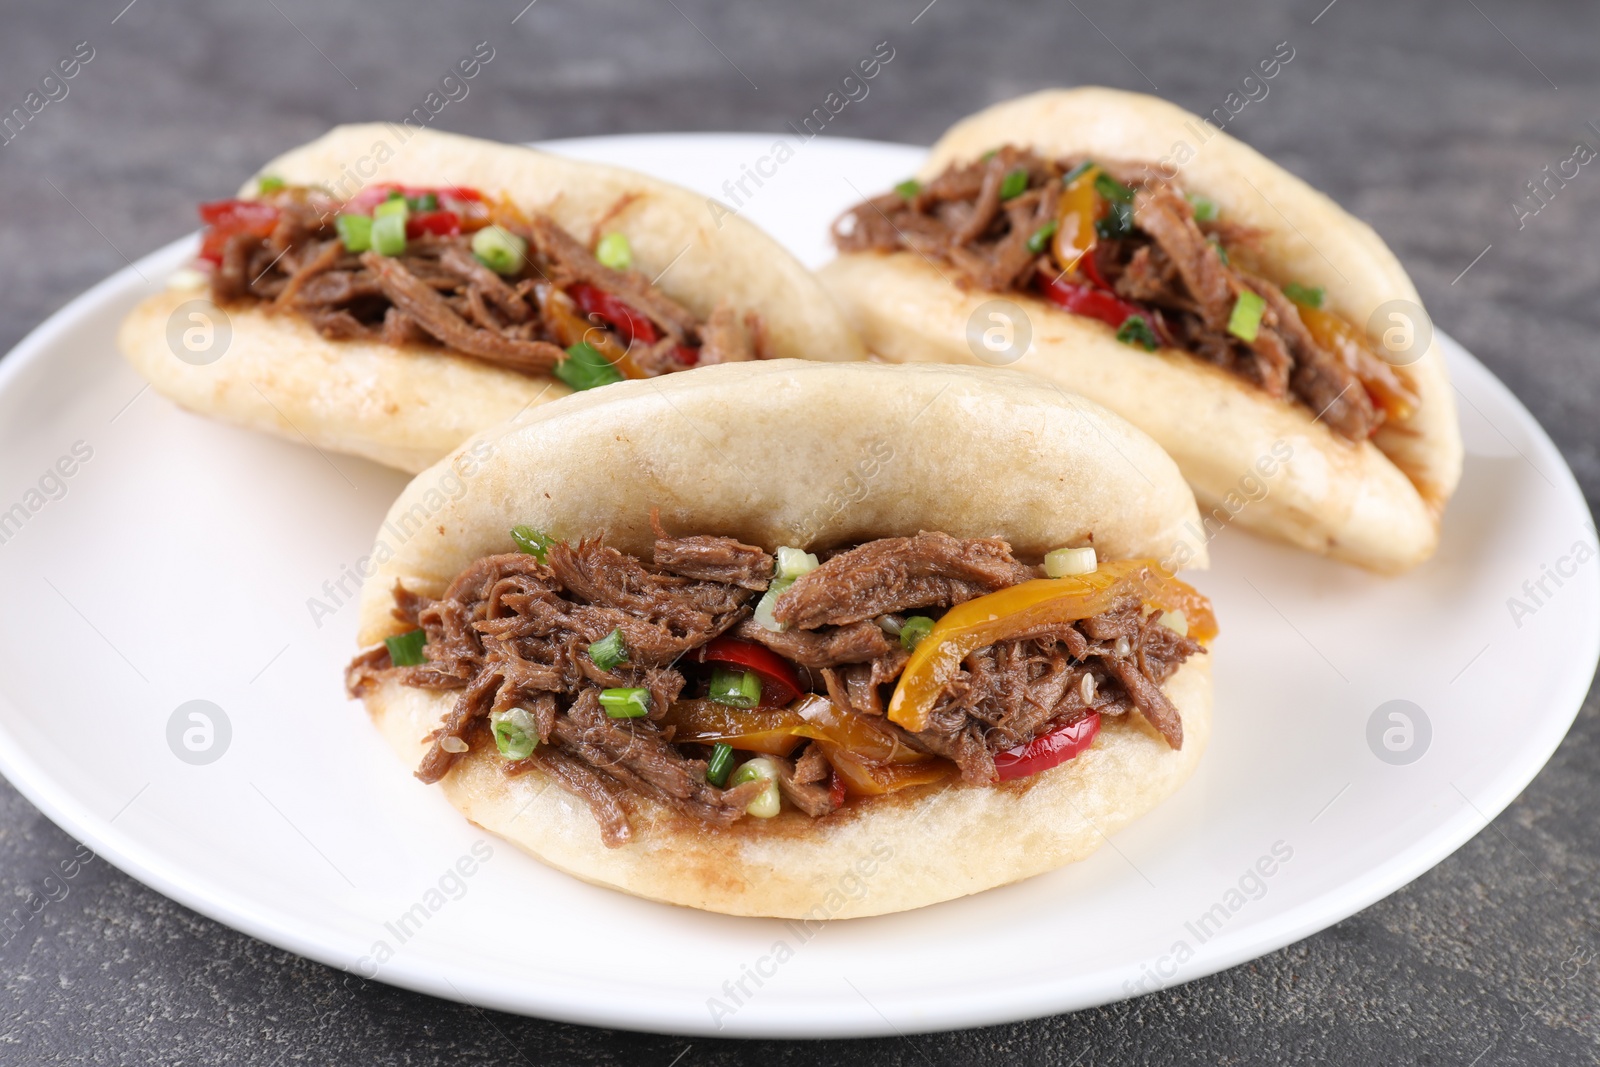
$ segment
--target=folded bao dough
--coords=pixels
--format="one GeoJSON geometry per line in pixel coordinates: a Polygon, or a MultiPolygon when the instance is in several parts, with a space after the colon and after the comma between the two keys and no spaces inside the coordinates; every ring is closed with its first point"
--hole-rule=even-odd
{"type": "MultiPolygon", "coordinates": [[[[1149,433],[1172,455],[1194,488],[1212,532],[1231,522],[1379,572],[1400,572],[1430,557],[1437,543],[1440,516],[1460,477],[1462,448],[1453,394],[1436,336],[1420,358],[1400,370],[1418,390],[1422,401],[1410,420],[1386,424],[1371,442],[1354,445],[1330,431],[1301,406],[1272,398],[1232,375],[1172,349],[1150,353],[1115,340],[1115,329],[1023,293],[963,292],[936,266],[913,253],[843,255],[821,270],[823,281],[847,310],[873,352],[890,361],[978,362],[968,343],[969,320],[981,305],[999,295],[1024,309],[1032,327],[1032,346],[1010,366],[1098,401],[1149,433]]],[[[1172,104],[1147,95],[1097,88],[1044,91],[994,106],[957,124],[935,145],[921,174],[925,180],[1003,144],[1023,145],[1052,158],[1077,155],[1159,164],[1187,192],[1215,200],[1223,218],[1262,230],[1262,258],[1272,279],[1325,287],[1328,308],[1364,330],[1379,305],[1399,299],[1421,306],[1417,292],[1395,257],[1371,228],[1259,153],[1172,104]]]]}
{"type": "MultiPolygon", "coordinates": [[[[493,200],[505,196],[526,213],[543,212],[584,242],[599,224],[629,237],[636,268],[659,281],[660,289],[703,317],[720,301],[761,316],[769,350],[778,356],[830,360],[862,359],[861,343],[816,279],[771,238],[741,218],[713,219],[701,195],[631,171],[462,136],[383,124],[339,126],[318,140],[284,154],[261,169],[292,184],[323,184],[345,197],[365,183],[476,187],[493,200]]],[[[168,319],[182,304],[208,296],[204,291],[166,290],[144,299],[123,323],[118,342],[128,360],[161,393],[187,409],[334,451],[357,454],[413,473],[427,467],[477,431],[570,391],[553,377],[525,375],[429,347],[324,339],[298,314],[269,314],[256,304],[226,307],[233,337],[220,359],[200,367],[178,359],[167,344],[168,319]]],[[[253,196],[253,180],[240,195],[253,196]]]]}
{"type": "MultiPolygon", "coordinates": [[[[405,628],[391,615],[394,585],[437,596],[455,574],[481,555],[514,550],[509,528],[523,522],[564,540],[604,533],[608,544],[650,559],[652,506],[669,532],[730,535],[771,550],[782,544],[816,548],[925,530],[1006,538],[1024,558],[1067,544],[1094,544],[1102,558],[1206,559],[1194,499],[1174,464],[1150,438],[1098,405],[1010,372],[935,365],[830,364],[787,360],[711,367],[568,397],[480,435],[413,481],[392,507],[365,571],[359,637],[364,646],[405,628]]],[[[1156,805],[1191,775],[1210,734],[1211,688],[1208,655],[1186,663],[1164,686],[1184,718],[1185,747],[1175,752],[1136,715],[1107,722],[1092,748],[1059,768],[999,787],[929,786],[859,802],[816,822],[788,808],[774,820],[744,819],[728,830],[705,827],[649,800],[635,799],[633,842],[607,850],[585,803],[537,771],[507,779],[492,753],[473,750],[439,784],[445,796],[471,820],[575,877],[647,898],[730,914],[839,919],[910,909],[1025,878],[1088,856],[1112,832],[1156,805]]],[[[368,693],[367,709],[403,763],[412,769],[456,696],[389,683],[368,693]]]]}

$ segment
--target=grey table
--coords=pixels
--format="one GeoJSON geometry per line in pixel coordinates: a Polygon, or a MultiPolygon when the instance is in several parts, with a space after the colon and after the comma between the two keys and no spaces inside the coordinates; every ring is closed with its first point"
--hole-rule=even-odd
{"type": "MultiPolygon", "coordinates": [[[[508,0],[396,5],[295,0],[240,3],[8,0],[0,14],[0,115],[20,107],[61,58],[90,55],[72,80],[0,146],[0,352],[88,285],[195,225],[194,203],[228,192],[264,160],[342,120],[403,117],[480,41],[495,50],[488,67],[434,124],[510,141],[604,132],[779,129],[807,115],[878,42],[890,41],[897,57],[827,133],[928,143],[952,120],[990,102],[1049,84],[1101,83],[1160,94],[1208,113],[1281,41],[1295,57],[1229,128],[1376,225],[1408,266],[1435,318],[1487,362],[1554,435],[1593,504],[1600,489],[1600,372],[1589,330],[1600,330],[1600,173],[1591,164],[1539,206],[1524,185],[1570,156],[1577,140],[1600,148],[1600,7],[1553,2],[1335,0],[1125,7],[1098,0],[1052,5],[951,0],[791,5],[678,0],[643,10],[616,1],[508,0]]],[[[0,1064],[629,1063],[702,1067],[745,1060],[788,1063],[1150,1062],[1593,1063],[1600,1054],[1600,819],[1600,729],[1593,696],[1553,761],[1519,800],[1457,854],[1392,897],[1323,933],[1237,969],[1103,1009],[975,1031],[861,1042],[741,1043],[610,1032],[484,1012],[361,981],[282,952],[191,913],[96,860],[34,924],[0,948],[0,1064]]],[[[0,911],[9,911],[76,850],[74,842],[0,782],[0,911]]]]}

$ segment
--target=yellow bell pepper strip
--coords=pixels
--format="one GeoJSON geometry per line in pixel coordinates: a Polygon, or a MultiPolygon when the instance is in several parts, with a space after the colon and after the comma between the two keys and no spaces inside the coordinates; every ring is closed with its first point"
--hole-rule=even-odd
{"type": "Polygon", "coordinates": [[[741,709],[707,700],[681,700],[671,704],[658,725],[674,728],[673,743],[691,742],[712,745],[721,742],[740,750],[787,757],[805,738],[822,738],[830,736],[789,709],[756,708],[741,709]]]}
{"type": "Polygon", "coordinates": [[[462,232],[472,233],[493,223],[493,210],[487,201],[473,190],[459,189],[447,189],[440,192],[441,200],[451,205],[458,217],[462,232]]]}
{"type": "Polygon", "coordinates": [[[1065,184],[1059,201],[1056,230],[1052,244],[1053,257],[1065,273],[1074,271],[1082,258],[1091,251],[1096,239],[1094,224],[1102,212],[1102,199],[1095,186],[1096,179],[1102,172],[1098,166],[1089,164],[1065,184]]]}
{"type": "MultiPolygon", "coordinates": [[[[502,195],[486,210],[487,217],[482,225],[493,223],[512,229],[519,233],[525,233],[530,224],[530,219],[509,196],[502,195]]],[[[463,228],[470,230],[478,228],[477,220],[463,216],[463,228]]]]}
{"type": "Polygon", "coordinates": [[[789,708],[738,708],[708,700],[681,700],[673,703],[659,724],[674,727],[673,741],[713,745],[721,742],[740,750],[787,756],[805,739],[824,740],[869,764],[901,765],[930,761],[933,757],[902,744],[895,735],[855,712],[839,707],[823,695],[807,694],[789,708]]]}
{"type": "Polygon", "coordinates": [[[839,707],[825,696],[809,695],[793,706],[792,710],[808,723],[820,730],[827,740],[864,760],[879,764],[908,764],[928,761],[931,757],[904,744],[893,734],[856,712],[839,707]]]}
{"type": "Polygon", "coordinates": [[[1362,382],[1375,401],[1393,420],[1405,420],[1414,412],[1421,398],[1399,375],[1391,365],[1374,353],[1364,337],[1352,326],[1336,314],[1306,305],[1298,305],[1296,310],[1317,344],[1339,357],[1362,382]]]}
{"type": "Polygon", "coordinates": [[[818,742],[845,787],[845,792],[852,795],[882,795],[912,786],[943,781],[955,772],[955,765],[943,759],[930,759],[915,763],[876,763],[861,758],[850,750],[826,741],[818,742]]]}
{"type": "Polygon", "coordinates": [[[931,633],[918,644],[902,673],[888,709],[888,719],[913,732],[925,729],[933,706],[968,654],[1014,635],[1102,614],[1130,593],[1139,597],[1146,606],[1162,611],[1183,611],[1190,636],[1204,643],[1218,632],[1209,600],[1187,584],[1163,574],[1154,559],[1106,562],[1094,573],[1058,579],[1035,579],[956,605],[936,622],[931,633]]]}

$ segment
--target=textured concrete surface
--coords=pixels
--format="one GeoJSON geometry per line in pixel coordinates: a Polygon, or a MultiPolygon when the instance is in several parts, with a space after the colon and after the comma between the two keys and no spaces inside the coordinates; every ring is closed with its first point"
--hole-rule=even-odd
{"type": "MultiPolygon", "coordinates": [[[[1433,315],[1502,377],[1556,438],[1593,503],[1600,494],[1600,368],[1597,363],[1600,173],[1587,166],[1520,228],[1512,205],[1544,167],[1568,158],[1577,139],[1600,147],[1600,72],[1594,56],[1600,10],[1591,5],[1481,0],[1399,4],[1362,0],[1150,5],[899,0],[892,4],[737,4],[684,0],[653,6],[552,0],[390,5],[284,0],[244,3],[11,0],[0,12],[0,113],[18,106],[56,62],[87,40],[94,58],[0,153],[0,351],[95,280],[194,226],[193,204],[231,189],[263,160],[339,121],[404,115],[480,40],[496,57],[437,126],[509,140],[634,130],[777,130],[807,114],[861,56],[886,39],[898,50],[894,64],[830,126],[829,134],[928,142],[951,120],[994,100],[1048,84],[1100,83],[1161,93],[1196,111],[1209,111],[1281,40],[1295,47],[1295,60],[1229,127],[1375,224],[1409,267],[1433,315]]],[[[1600,1057],[1599,720],[1593,695],[1552,763],[1509,810],[1445,863],[1385,901],[1315,937],[1232,971],[1101,1010],[963,1033],[861,1042],[743,1044],[608,1032],[491,1014],[359,981],[281,952],[195,915],[93,859],[0,956],[0,1064],[630,1063],[698,1067],[728,1063],[1365,1063],[1510,1064],[1593,1063],[1600,1057]]],[[[0,901],[8,910],[78,853],[78,845],[0,782],[0,901]]]]}

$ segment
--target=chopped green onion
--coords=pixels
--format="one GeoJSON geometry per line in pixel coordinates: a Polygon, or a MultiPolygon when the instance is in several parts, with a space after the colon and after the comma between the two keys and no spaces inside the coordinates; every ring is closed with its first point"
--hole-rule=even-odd
{"type": "Polygon", "coordinates": [[[1165,626],[1184,638],[1188,636],[1188,626],[1185,613],[1179,610],[1163,611],[1157,620],[1160,625],[1165,626]]]}
{"type": "Polygon", "coordinates": [[[390,655],[391,663],[395,666],[415,666],[427,662],[423,649],[426,643],[426,632],[420,628],[404,634],[387,637],[383,640],[390,655]]]}
{"type": "Polygon", "coordinates": [[[1256,339],[1265,305],[1264,299],[1253,291],[1245,290],[1240,293],[1231,313],[1227,328],[1229,333],[1248,343],[1256,339]]]}
{"type": "Polygon", "coordinates": [[[1027,242],[1027,246],[1030,252],[1037,254],[1044,252],[1048,243],[1058,230],[1058,221],[1051,219],[1031,234],[1027,242]]]}
{"type": "Polygon", "coordinates": [[[373,219],[369,216],[349,214],[341,214],[335,218],[335,228],[347,251],[353,253],[363,252],[371,248],[373,219]]]}
{"type": "Polygon", "coordinates": [[[714,745],[711,757],[707,765],[706,778],[707,782],[720,788],[725,786],[733,766],[734,750],[731,745],[724,742],[718,742],[714,745]]]}
{"type": "Polygon", "coordinates": [[[406,217],[402,214],[391,214],[374,216],[370,229],[372,247],[378,254],[392,257],[404,254],[406,247],[406,217]]]}
{"type": "Polygon", "coordinates": [[[406,199],[403,193],[397,189],[390,189],[385,198],[385,202],[397,201],[406,199]]]}
{"type": "Polygon", "coordinates": [[[1109,200],[1116,202],[1129,203],[1133,201],[1135,194],[1133,189],[1108,175],[1102,172],[1094,180],[1094,187],[1099,194],[1109,200]]]}
{"type": "Polygon", "coordinates": [[[629,659],[622,631],[619,627],[600,640],[592,643],[588,647],[588,655],[597,667],[605,671],[609,671],[629,659]]]}
{"type": "Polygon", "coordinates": [[[1230,264],[1230,256],[1219,240],[1213,238],[1208,242],[1215,250],[1221,262],[1225,265],[1230,264]]]}
{"type": "Polygon", "coordinates": [[[259,195],[264,195],[280,191],[286,187],[286,182],[280,177],[273,175],[265,175],[258,178],[257,190],[259,195]]]}
{"type": "Polygon", "coordinates": [[[739,708],[752,708],[758,706],[761,695],[761,683],[759,675],[754,672],[717,667],[712,672],[708,698],[713,702],[739,708]]]}
{"type": "Polygon", "coordinates": [[[1314,287],[1303,286],[1297,283],[1289,283],[1283,287],[1284,295],[1296,303],[1314,309],[1322,308],[1325,298],[1325,288],[1320,286],[1314,287]]]}
{"type": "Polygon", "coordinates": [[[1095,221],[1094,228],[1099,237],[1109,240],[1125,238],[1133,233],[1133,209],[1131,203],[1112,200],[1109,205],[1110,210],[1106,216],[1095,221]]]}
{"type": "Polygon", "coordinates": [[[508,275],[520,272],[524,264],[527,250],[527,240],[497,225],[491,225],[478,230],[473,236],[471,244],[474,255],[487,267],[499,274],[508,275]]]}
{"type": "Polygon", "coordinates": [[[618,232],[612,232],[603,236],[596,247],[596,259],[603,265],[614,270],[625,271],[632,266],[631,244],[625,234],[618,232]]]}
{"type": "Polygon", "coordinates": [[[754,620],[765,629],[774,632],[785,632],[789,625],[777,621],[773,614],[776,601],[793,583],[793,579],[777,578],[770,583],[768,589],[759,601],[753,613],[754,620]]]}
{"type": "Polygon", "coordinates": [[[1020,167],[1007,173],[1001,183],[999,194],[1002,201],[1014,198],[1026,191],[1029,177],[1027,169],[1020,167]]]}
{"type": "Polygon", "coordinates": [[[409,206],[404,197],[397,194],[392,194],[389,199],[377,205],[373,211],[374,218],[388,217],[397,215],[403,218],[410,213],[409,206]]]}
{"type": "Polygon", "coordinates": [[[557,543],[555,539],[530,526],[520,524],[513,527],[510,532],[512,538],[520,552],[533,555],[542,564],[548,560],[546,555],[548,548],[557,543]]]}
{"type": "Polygon", "coordinates": [[[980,161],[986,162],[998,155],[998,149],[991,149],[980,155],[980,161]]]}
{"type": "Polygon", "coordinates": [[[536,723],[531,714],[524,708],[514,707],[505,711],[491,713],[489,717],[496,746],[502,756],[513,761],[529,758],[539,743],[536,723]]]}
{"type": "Polygon", "coordinates": [[[1063,184],[1069,184],[1084,174],[1096,164],[1090,159],[1085,159],[1070,169],[1063,177],[1063,184]]]}
{"type": "Polygon", "coordinates": [[[917,196],[922,187],[920,182],[914,179],[908,179],[895,185],[893,191],[903,199],[910,200],[917,196]]]}
{"type": "Polygon", "coordinates": [[[1094,547],[1067,548],[1055,549],[1045,555],[1044,562],[1047,577],[1056,578],[1092,573],[1097,569],[1097,557],[1094,547]]]}
{"type": "Polygon", "coordinates": [[[1198,222],[1214,221],[1218,216],[1218,206],[1214,201],[1206,197],[1192,194],[1187,197],[1192,207],[1194,220],[1198,222]]]}
{"type": "Polygon", "coordinates": [[[648,716],[651,705],[650,690],[643,688],[608,688],[602,690],[599,696],[599,700],[607,715],[612,718],[638,718],[648,716]]]}
{"type": "Polygon", "coordinates": [[[577,392],[622,381],[625,377],[596,349],[584,341],[567,348],[568,358],[557,364],[553,370],[553,374],[577,392]]]}
{"type": "Polygon", "coordinates": [[[747,806],[746,810],[749,815],[759,818],[771,818],[777,815],[782,807],[776,765],[767,757],[757,757],[745,762],[733,774],[729,785],[736,786],[753,781],[765,782],[763,790],[747,806]]]}
{"type": "Polygon", "coordinates": [[[428,192],[414,198],[409,197],[405,198],[408,206],[411,210],[422,212],[437,211],[439,206],[437,196],[434,192],[428,192]]]}
{"type": "Polygon", "coordinates": [[[899,639],[902,646],[908,650],[913,650],[932,630],[934,623],[932,619],[926,616],[915,615],[907,618],[900,628],[899,639]]]}
{"type": "Polygon", "coordinates": [[[780,546],[776,552],[776,579],[791,581],[817,568],[820,564],[816,555],[794,547],[780,546]]]}
{"type": "Polygon", "coordinates": [[[1134,314],[1127,317],[1116,332],[1116,339],[1126,344],[1142,346],[1146,351],[1153,351],[1158,347],[1159,341],[1144,316],[1134,314]]]}

